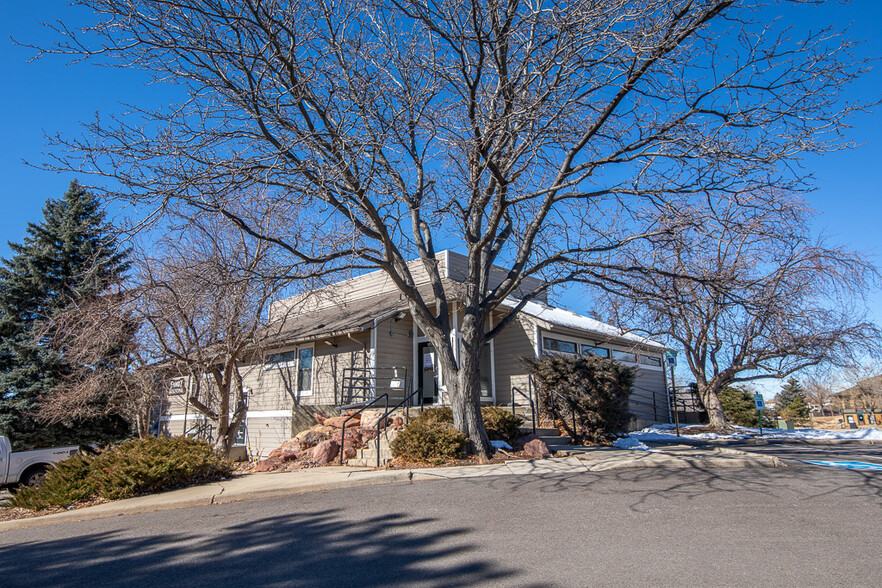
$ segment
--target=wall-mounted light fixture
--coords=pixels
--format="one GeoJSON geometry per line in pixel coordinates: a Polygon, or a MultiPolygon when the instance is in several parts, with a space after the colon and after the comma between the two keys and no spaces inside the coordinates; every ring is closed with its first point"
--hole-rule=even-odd
{"type": "Polygon", "coordinates": [[[334,348],[338,347],[336,346],[338,345],[331,340],[324,340],[323,342],[324,344],[334,348]]]}

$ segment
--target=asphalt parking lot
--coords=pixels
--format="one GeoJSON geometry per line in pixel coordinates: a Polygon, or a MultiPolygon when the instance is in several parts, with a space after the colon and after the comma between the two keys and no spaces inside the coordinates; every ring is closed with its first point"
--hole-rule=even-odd
{"type": "MultiPolygon", "coordinates": [[[[567,475],[515,476],[431,481],[345,489],[0,532],[0,577],[5,586],[126,586],[130,585],[213,586],[235,582],[255,586],[679,586],[877,586],[882,564],[878,557],[878,513],[882,511],[882,473],[810,466],[796,459],[822,456],[829,447],[762,447],[756,451],[783,453],[787,468],[638,469],[567,475]]],[[[879,455],[862,447],[837,447],[837,456],[879,455]]]]}

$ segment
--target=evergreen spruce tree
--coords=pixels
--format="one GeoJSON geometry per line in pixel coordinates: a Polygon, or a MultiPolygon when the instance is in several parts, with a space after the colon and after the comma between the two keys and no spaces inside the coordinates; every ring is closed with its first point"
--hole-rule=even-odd
{"type": "Polygon", "coordinates": [[[792,377],[782,386],[781,391],[775,396],[775,406],[777,411],[783,416],[787,418],[804,419],[809,417],[809,410],[806,402],[804,389],[796,378],[792,377]]]}
{"type": "Polygon", "coordinates": [[[0,435],[9,436],[17,449],[71,443],[99,443],[125,436],[128,426],[119,418],[109,418],[47,426],[36,419],[35,415],[41,395],[51,394],[56,383],[69,371],[62,350],[53,348],[48,337],[38,341],[39,335],[52,318],[75,301],[98,295],[116,280],[120,280],[128,269],[127,251],[121,250],[100,208],[98,199],[74,181],[62,199],[48,201],[43,210],[44,218],[40,224],[29,223],[22,244],[8,243],[13,255],[0,263],[0,435]]]}

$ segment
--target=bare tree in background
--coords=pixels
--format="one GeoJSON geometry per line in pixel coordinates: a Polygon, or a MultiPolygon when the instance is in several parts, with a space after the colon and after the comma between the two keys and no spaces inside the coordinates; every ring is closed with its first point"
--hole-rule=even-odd
{"type": "Polygon", "coordinates": [[[145,336],[155,356],[163,358],[163,373],[184,375],[187,379],[185,402],[212,424],[215,447],[227,455],[248,412],[240,364],[257,351],[261,338],[267,335],[265,327],[269,305],[287,283],[283,280],[266,278],[266,274],[277,274],[272,246],[265,241],[252,239],[228,223],[203,218],[201,223],[190,224],[182,231],[171,234],[160,242],[155,255],[143,254],[137,265],[138,296],[132,300],[146,331],[145,336]]]}
{"type": "MultiPolygon", "coordinates": [[[[116,196],[161,212],[170,202],[193,213],[218,213],[290,255],[291,264],[322,269],[381,268],[404,294],[418,326],[435,347],[452,404],[455,426],[469,435],[475,452],[492,452],[479,414],[479,355],[484,343],[506,328],[522,305],[489,328],[488,317],[507,297],[517,294],[523,303],[539,293],[519,290],[527,277],[540,277],[552,286],[578,278],[591,284],[602,281],[618,248],[662,238],[707,214],[706,195],[800,189],[804,180],[790,163],[802,154],[842,147],[841,131],[855,106],[838,106],[839,89],[861,74],[865,65],[850,56],[851,44],[829,28],[792,32],[766,16],[761,3],[730,0],[521,2],[458,0],[439,4],[415,0],[246,0],[234,3],[220,0],[80,0],[97,15],[95,24],[79,31],[56,27],[62,39],[46,52],[92,58],[106,65],[141,68],[188,94],[182,104],[154,111],[144,109],[88,126],[84,139],[58,139],[57,166],[113,178],[124,187],[116,196]],[[451,338],[452,316],[434,252],[444,241],[465,249],[469,260],[462,302],[461,350],[451,338]],[[279,205],[282,230],[264,234],[253,222],[270,204],[279,205]],[[432,288],[428,297],[417,290],[418,272],[405,262],[416,257],[432,288]],[[501,280],[490,281],[494,263],[504,269],[501,280]]],[[[641,258],[630,270],[652,268],[641,258]]]]}
{"type": "Polygon", "coordinates": [[[54,344],[62,349],[70,367],[69,372],[49,395],[41,398],[39,417],[48,423],[67,423],[99,417],[117,415],[126,420],[140,437],[147,436],[158,403],[163,373],[153,366],[147,349],[138,335],[140,322],[130,304],[129,293],[116,287],[118,291],[73,303],[71,307],[53,318],[50,325],[54,344]]]}
{"type": "Polygon", "coordinates": [[[682,350],[685,363],[697,385],[699,396],[709,416],[711,426],[722,430],[728,426],[718,395],[724,387],[770,377],[783,378],[804,369],[821,365],[844,367],[879,350],[880,330],[866,318],[861,302],[868,287],[877,280],[876,270],[863,255],[810,240],[800,205],[777,195],[768,201],[742,194],[700,225],[680,232],[667,248],[649,252],[658,271],[608,282],[605,300],[615,308],[620,321],[682,350]],[[618,288],[611,293],[610,283],[616,283],[618,288]]]}

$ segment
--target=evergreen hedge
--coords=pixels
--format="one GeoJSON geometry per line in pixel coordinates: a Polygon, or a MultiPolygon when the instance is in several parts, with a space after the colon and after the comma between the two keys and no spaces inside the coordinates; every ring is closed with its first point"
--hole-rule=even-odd
{"type": "Polygon", "coordinates": [[[552,416],[552,401],[556,408],[554,416],[571,437],[580,442],[607,443],[625,434],[631,417],[628,408],[635,370],[607,358],[592,356],[577,357],[559,354],[554,354],[537,360],[526,358],[522,360],[530,371],[537,386],[540,414],[549,420],[552,416]],[[572,402],[576,410],[576,430],[573,431],[568,401],[572,402]],[[552,391],[559,393],[567,400],[556,397],[552,398],[552,391]]]}
{"type": "Polygon", "coordinates": [[[99,498],[115,500],[195,485],[218,480],[230,475],[234,468],[232,463],[220,457],[206,441],[184,437],[164,438],[148,437],[126,442],[95,455],[76,455],[60,463],[48,472],[42,485],[32,488],[19,488],[9,502],[10,506],[37,510],[48,507],[66,507],[78,501],[99,498]]]}

